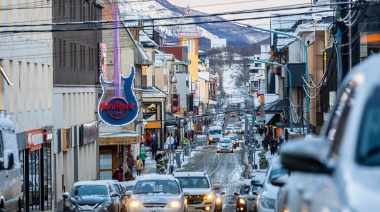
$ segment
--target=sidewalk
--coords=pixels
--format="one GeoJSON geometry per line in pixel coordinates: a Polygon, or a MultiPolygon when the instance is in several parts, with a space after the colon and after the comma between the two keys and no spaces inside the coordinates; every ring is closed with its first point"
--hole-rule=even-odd
{"type": "MultiPolygon", "coordinates": [[[[256,139],[257,139],[260,146],[258,149],[256,149],[254,157],[254,164],[252,161],[251,165],[251,169],[253,169],[254,165],[255,164],[256,164],[258,169],[259,169],[259,161],[260,159],[259,154],[262,150],[263,152],[262,141],[264,140],[264,136],[257,136],[256,139]]],[[[276,153],[273,155],[272,156],[269,150],[267,150],[265,154],[266,157],[269,163],[269,167],[271,164],[271,159],[279,155],[276,153]]]]}

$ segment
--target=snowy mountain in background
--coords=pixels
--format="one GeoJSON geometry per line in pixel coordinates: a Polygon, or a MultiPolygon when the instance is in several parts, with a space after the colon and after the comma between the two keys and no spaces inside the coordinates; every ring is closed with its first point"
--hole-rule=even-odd
{"type": "MultiPolygon", "coordinates": [[[[208,17],[194,18],[196,23],[203,22],[208,22],[203,24],[197,24],[200,34],[200,50],[204,51],[210,48],[210,39],[215,38],[225,38],[227,41],[227,47],[234,47],[239,48],[244,46],[262,41],[269,38],[269,34],[253,30],[246,27],[240,26],[230,22],[211,23],[217,21],[227,21],[219,16],[208,17]]],[[[120,5],[120,12],[129,15],[138,14],[141,16],[148,16],[151,18],[178,17],[182,17],[185,11],[185,8],[174,6],[166,0],[146,1],[127,0],[119,3],[120,5]]],[[[154,28],[164,36],[164,43],[173,43],[178,44],[178,37],[179,25],[175,26],[159,26],[154,28]]],[[[171,24],[175,25],[181,23],[182,19],[171,19],[154,21],[154,25],[166,25],[171,24]]],[[[191,10],[191,15],[208,15],[206,14],[195,10],[191,10]]]]}

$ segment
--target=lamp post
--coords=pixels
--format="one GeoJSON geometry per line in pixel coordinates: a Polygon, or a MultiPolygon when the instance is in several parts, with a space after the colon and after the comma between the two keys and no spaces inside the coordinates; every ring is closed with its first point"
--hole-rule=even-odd
{"type": "Polygon", "coordinates": [[[174,141],[174,137],[172,135],[173,131],[174,133],[175,127],[173,126],[167,126],[167,130],[169,133],[169,146],[170,144],[169,149],[170,147],[169,156],[169,160],[170,160],[169,162],[170,166],[169,171],[170,169],[170,173],[171,175],[172,160],[171,155],[172,145],[174,141]]]}
{"type": "MultiPolygon", "coordinates": [[[[287,66],[286,66],[282,64],[260,60],[248,58],[248,59],[253,61],[262,63],[267,64],[274,66],[279,66],[285,68],[287,70],[289,77],[289,88],[290,86],[289,93],[289,97],[290,97],[289,101],[291,101],[292,97],[292,76],[290,71],[287,66]]],[[[292,114],[291,107],[289,107],[289,122],[291,133],[293,130],[293,125],[292,114]]]]}
{"type": "MultiPolygon", "coordinates": [[[[299,37],[298,36],[282,32],[258,27],[249,25],[244,25],[250,28],[275,34],[278,34],[291,37],[296,39],[300,41],[304,48],[305,54],[305,78],[306,84],[308,81],[308,55],[307,46],[305,42],[299,37]]],[[[310,114],[309,109],[310,99],[307,94],[306,97],[306,114],[307,130],[307,134],[310,134],[310,114]]],[[[308,84],[305,85],[308,87],[308,84]]]]}
{"type": "MultiPolygon", "coordinates": [[[[144,132],[143,134],[144,130],[144,126],[148,123],[147,122],[144,118],[139,124],[140,124],[140,140],[141,138],[140,143],[140,152],[141,150],[143,138],[144,132]]],[[[144,144],[145,146],[145,141],[144,144]]]]}

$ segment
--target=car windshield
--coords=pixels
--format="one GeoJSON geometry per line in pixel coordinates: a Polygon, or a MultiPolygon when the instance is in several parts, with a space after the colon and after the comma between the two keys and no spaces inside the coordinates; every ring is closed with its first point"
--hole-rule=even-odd
{"type": "Polygon", "coordinates": [[[177,178],[179,182],[181,187],[184,188],[210,188],[210,185],[208,179],[205,177],[175,177],[177,178]]]}
{"type": "Polygon", "coordinates": [[[108,196],[108,187],[105,185],[78,185],[73,188],[70,193],[71,196],[108,196]]]}
{"type": "Polygon", "coordinates": [[[226,130],[232,130],[234,128],[230,127],[227,127],[226,130]]]}
{"type": "Polygon", "coordinates": [[[365,112],[364,111],[363,116],[360,132],[359,139],[356,140],[361,141],[357,144],[358,146],[356,156],[356,161],[360,164],[370,166],[380,166],[380,143],[378,139],[376,139],[380,137],[380,125],[378,124],[380,119],[380,100],[379,95],[380,89],[378,89],[375,91],[367,104],[365,112]]]}
{"type": "Polygon", "coordinates": [[[176,181],[170,180],[144,180],[136,183],[136,184],[133,191],[134,194],[141,194],[156,193],[175,194],[179,194],[180,190],[180,189],[176,181]]]}
{"type": "Polygon", "coordinates": [[[225,139],[221,139],[220,142],[221,143],[231,143],[231,140],[229,139],[223,138],[225,139]]]}
{"type": "Polygon", "coordinates": [[[209,134],[222,134],[221,130],[211,130],[210,129],[209,134]]]}

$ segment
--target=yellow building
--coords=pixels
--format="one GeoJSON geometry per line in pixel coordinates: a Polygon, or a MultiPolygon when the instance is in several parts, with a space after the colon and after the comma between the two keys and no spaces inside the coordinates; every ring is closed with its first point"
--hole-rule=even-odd
{"type": "MultiPolygon", "coordinates": [[[[193,83],[198,80],[198,49],[199,37],[200,37],[198,29],[196,25],[194,24],[190,24],[186,25],[181,25],[180,28],[178,36],[179,40],[179,45],[182,46],[187,46],[188,48],[188,58],[189,62],[188,69],[191,76],[192,82],[193,83]]],[[[186,18],[186,16],[190,16],[191,12],[188,5],[186,9],[185,14],[185,18],[183,19],[183,23],[194,23],[194,19],[192,18],[186,18]]]]}

